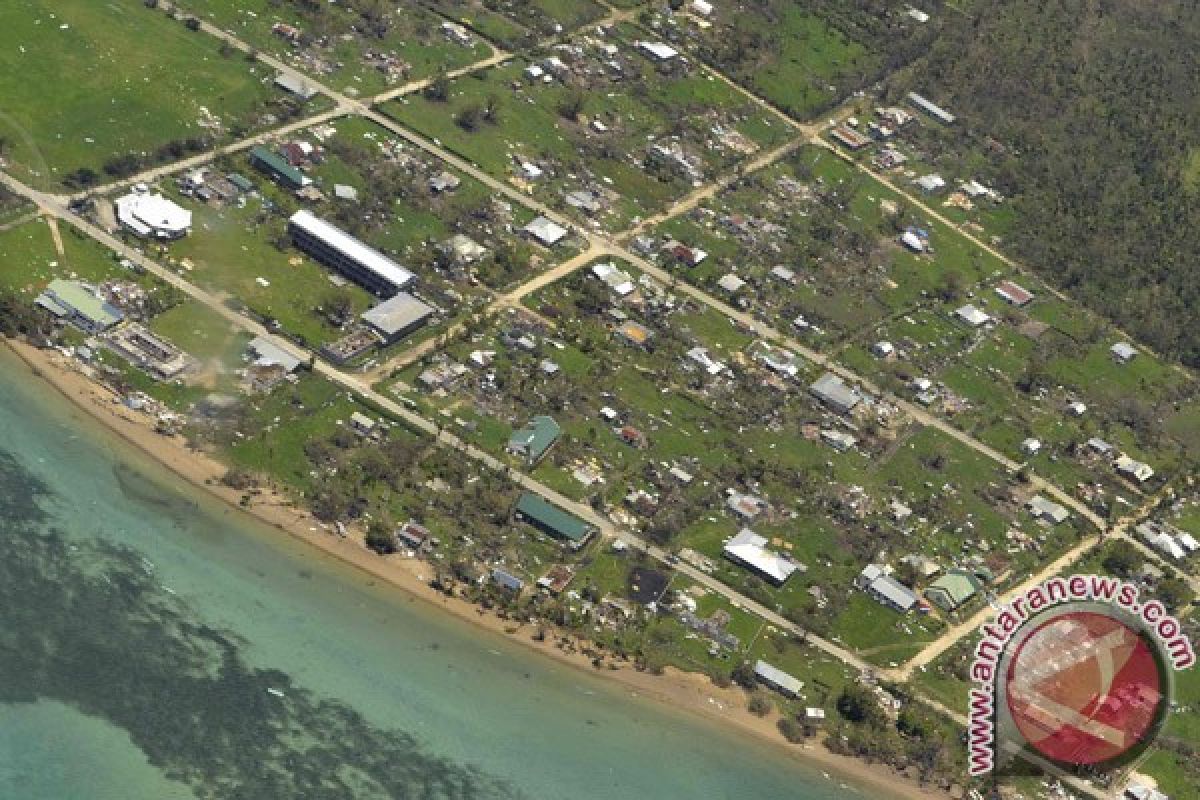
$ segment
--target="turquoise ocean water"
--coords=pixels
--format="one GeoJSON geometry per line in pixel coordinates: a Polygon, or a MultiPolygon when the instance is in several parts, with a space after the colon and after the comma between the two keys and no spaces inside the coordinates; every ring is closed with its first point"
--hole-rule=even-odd
{"type": "Polygon", "coordinates": [[[143,798],[445,798],[632,799],[783,798],[835,800],[859,796],[795,760],[544,658],[396,592],[373,586],[370,579],[189,489],[117,445],[5,355],[0,356],[0,797],[4,800],[139,800],[143,798]]]}

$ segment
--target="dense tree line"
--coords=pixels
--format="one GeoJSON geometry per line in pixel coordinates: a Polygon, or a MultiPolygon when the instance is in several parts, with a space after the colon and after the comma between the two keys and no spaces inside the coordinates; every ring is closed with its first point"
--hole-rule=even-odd
{"type": "Polygon", "coordinates": [[[1200,250],[1200,108],[1193,83],[1200,65],[1194,44],[1200,34],[1200,21],[1193,4],[1149,3],[1132,0],[980,0],[965,14],[948,15],[942,36],[914,68],[894,77],[889,88],[894,98],[907,89],[918,89],[959,116],[960,123],[939,133],[944,167],[986,179],[1012,198],[1018,220],[1009,237],[1009,249],[1049,278],[1162,352],[1192,365],[1200,364],[1200,288],[1196,280],[1200,250]]]}

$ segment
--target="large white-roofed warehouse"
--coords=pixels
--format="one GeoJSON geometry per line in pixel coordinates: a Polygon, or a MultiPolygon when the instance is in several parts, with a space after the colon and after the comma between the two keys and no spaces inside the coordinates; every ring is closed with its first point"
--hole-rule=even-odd
{"type": "Polygon", "coordinates": [[[299,210],[289,220],[289,233],[295,245],[318,261],[340,272],[373,293],[390,298],[411,283],[415,277],[411,271],[399,265],[383,254],[333,225],[317,217],[307,210],[299,210]]]}

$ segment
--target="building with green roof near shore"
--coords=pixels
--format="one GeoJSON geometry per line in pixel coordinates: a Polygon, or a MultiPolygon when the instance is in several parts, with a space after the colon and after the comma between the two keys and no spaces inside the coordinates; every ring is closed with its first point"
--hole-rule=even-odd
{"type": "Polygon", "coordinates": [[[581,547],[596,530],[594,526],[559,508],[535,493],[525,492],[520,497],[515,508],[516,517],[536,527],[552,536],[566,541],[574,548],[581,547]]]}
{"type": "Polygon", "coordinates": [[[75,281],[54,279],[35,301],[36,305],[48,311],[56,317],[73,324],[87,333],[98,333],[109,329],[121,321],[124,317],[123,313],[96,294],[94,290],[85,284],[75,281]]]}
{"type": "Polygon", "coordinates": [[[928,586],[923,594],[929,601],[944,611],[949,612],[956,610],[968,601],[978,592],[980,585],[977,579],[969,573],[961,570],[951,570],[928,586]]]}
{"type": "Polygon", "coordinates": [[[507,450],[512,453],[523,456],[528,465],[532,466],[538,463],[559,438],[561,429],[557,422],[549,416],[534,416],[525,427],[512,433],[508,441],[507,450]]]}

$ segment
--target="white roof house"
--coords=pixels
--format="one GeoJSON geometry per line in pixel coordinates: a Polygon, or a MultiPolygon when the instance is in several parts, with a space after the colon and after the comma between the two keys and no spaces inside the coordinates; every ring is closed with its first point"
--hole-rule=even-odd
{"type": "Polygon", "coordinates": [[[1069,516],[1068,511],[1062,506],[1037,494],[1027,502],[1027,508],[1037,518],[1055,524],[1063,523],[1069,516]]]}
{"type": "Polygon", "coordinates": [[[732,561],[750,569],[775,585],[782,585],[794,572],[804,569],[801,565],[766,548],[767,539],[748,529],[743,529],[723,546],[723,554],[732,561]]]}
{"type": "Polygon", "coordinates": [[[1176,536],[1176,538],[1184,548],[1184,549],[1190,553],[1200,549],[1200,544],[1190,533],[1182,532],[1176,536]]]}
{"type": "Polygon", "coordinates": [[[702,368],[710,375],[718,375],[726,369],[725,365],[721,362],[713,359],[706,348],[697,346],[687,352],[687,357],[702,368]]]}
{"type": "Polygon", "coordinates": [[[765,684],[789,696],[796,697],[804,686],[803,682],[785,672],[762,660],[758,660],[755,665],[754,672],[757,678],[765,684]]]}
{"type": "Polygon", "coordinates": [[[786,283],[795,283],[795,272],[783,265],[777,265],[771,269],[770,274],[774,277],[786,283]]]}
{"type": "Polygon", "coordinates": [[[985,324],[991,320],[990,316],[972,304],[967,304],[955,311],[955,316],[973,327],[978,327],[985,324]]]}
{"type": "Polygon", "coordinates": [[[913,231],[905,231],[900,238],[900,242],[910,250],[916,253],[923,253],[926,249],[925,244],[921,238],[913,231]]]}
{"type": "Polygon", "coordinates": [[[1152,467],[1142,462],[1135,460],[1122,453],[1116,460],[1114,464],[1118,472],[1127,477],[1133,478],[1138,482],[1144,482],[1153,477],[1155,473],[1152,467]]]}
{"type": "Polygon", "coordinates": [[[1023,440],[1020,445],[1020,449],[1025,453],[1029,455],[1035,455],[1042,449],[1042,443],[1037,438],[1030,437],[1023,440]]]}
{"type": "Polygon", "coordinates": [[[718,286],[727,292],[732,294],[737,292],[745,286],[746,282],[733,273],[728,273],[718,280],[718,286]]]}
{"type": "Polygon", "coordinates": [[[632,293],[636,288],[631,276],[611,262],[605,262],[592,266],[592,274],[607,285],[609,289],[619,296],[624,297],[632,293]]]}
{"type": "Polygon", "coordinates": [[[935,173],[931,173],[920,177],[915,182],[921,189],[927,192],[934,192],[943,189],[946,185],[945,180],[939,175],[935,173]]]}
{"type": "Polygon", "coordinates": [[[679,53],[669,45],[659,42],[641,41],[637,43],[638,48],[647,54],[653,59],[660,62],[666,62],[676,57],[679,53]]]}
{"type": "Polygon", "coordinates": [[[306,101],[310,99],[318,93],[316,86],[297,74],[280,72],[274,80],[275,85],[306,101]]]}
{"type": "Polygon", "coordinates": [[[714,9],[712,4],[706,0],[692,0],[690,6],[690,10],[694,13],[700,16],[705,17],[710,16],[714,9]]]}
{"type": "Polygon", "coordinates": [[[148,238],[171,239],[180,238],[188,233],[192,224],[192,212],[185,209],[158,193],[151,193],[143,189],[135,188],[132,192],[116,199],[114,205],[118,221],[125,227],[140,237],[148,238]]]}
{"type": "Polygon", "coordinates": [[[895,353],[895,347],[890,341],[878,341],[872,347],[872,353],[878,357],[885,358],[889,357],[895,353]]]}
{"type": "Polygon", "coordinates": [[[1113,345],[1110,349],[1111,354],[1121,363],[1126,363],[1133,359],[1138,353],[1137,349],[1127,342],[1120,342],[1113,345]]]}
{"type": "Polygon", "coordinates": [[[543,216],[539,216],[525,226],[524,231],[534,238],[541,244],[548,247],[554,246],[567,236],[568,230],[543,216]]]}
{"type": "Polygon", "coordinates": [[[252,340],[248,345],[248,349],[254,358],[253,364],[260,367],[271,366],[280,366],[287,372],[292,372],[303,363],[303,359],[266,338],[259,336],[252,340]]]}
{"type": "Polygon", "coordinates": [[[1087,412],[1087,407],[1083,402],[1076,401],[1069,404],[1067,408],[1070,413],[1075,416],[1082,416],[1087,412]]]}
{"type": "Polygon", "coordinates": [[[1162,532],[1149,541],[1150,545],[1164,554],[1176,560],[1181,560],[1186,557],[1186,553],[1182,547],[1172,535],[1162,532]]]}

